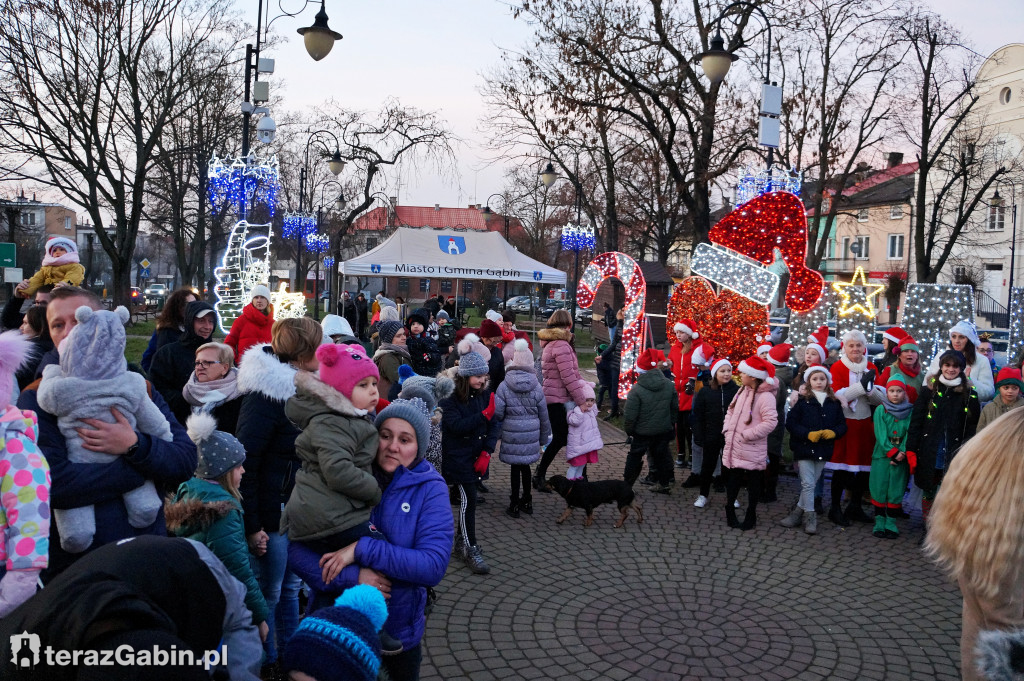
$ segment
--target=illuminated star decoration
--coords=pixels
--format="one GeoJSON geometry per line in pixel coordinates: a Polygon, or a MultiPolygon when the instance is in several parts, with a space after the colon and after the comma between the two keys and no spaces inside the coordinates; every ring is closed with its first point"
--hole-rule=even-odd
{"type": "Polygon", "coordinates": [[[276,319],[293,318],[303,317],[306,313],[306,301],[305,296],[302,292],[292,293],[288,292],[286,284],[281,282],[278,292],[271,292],[271,302],[274,306],[275,316],[276,319]]]}
{"type": "Polygon", "coordinates": [[[880,284],[868,284],[863,267],[858,266],[853,277],[850,282],[833,282],[832,287],[842,298],[839,314],[845,316],[852,314],[859,309],[863,316],[873,320],[876,315],[876,310],[872,299],[885,290],[885,286],[880,284]]]}

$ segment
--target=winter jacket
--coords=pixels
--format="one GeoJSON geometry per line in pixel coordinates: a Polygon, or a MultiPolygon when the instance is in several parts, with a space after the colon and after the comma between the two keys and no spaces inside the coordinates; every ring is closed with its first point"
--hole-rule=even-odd
{"type": "Polygon", "coordinates": [[[244,354],[238,372],[238,387],[243,396],[235,436],[246,449],[245,471],[240,485],[246,535],[263,530],[269,533],[279,532],[281,507],[290,496],[299,464],[295,451],[295,442],[300,432],[285,415],[285,403],[295,392],[294,376],[297,370],[289,364],[279,360],[269,345],[256,345],[244,354]]]}
{"type": "Polygon", "coordinates": [[[673,382],[657,370],[641,373],[637,382],[630,391],[624,410],[624,431],[631,436],[661,436],[673,433],[678,411],[678,397],[673,386],[673,382]]]}
{"type": "Polygon", "coordinates": [[[4,490],[0,497],[0,565],[7,570],[42,570],[48,565],[48,545],[51,511],[49,502],[51,485],[49,465],[36,444],[38,427],[37,416],[32,412],[9,406],[0,415],[0,490],[4,490]]]}
{"type": "Polygon", "coordinates": [[[719,453],[723,448],[725,443],[723,431],[725,416],[732,401],[739,389],[738,385],[732,380],[719,387],[705,386],[694,396],[691,413],[691,421],[694,444],[707,452],[719,453]]]}
{"type": "Polygon", "coordinates": [[[438,326],[438,336],[437,345],[442,354],[449,354],[449,348],[453,348],[455,344],[455,335],[457,330],[453,324],[450,323],[438,326]]]}
{"type": "Polygon", "coordinates": [[[826,398],[822,405],[812,393],[811,397],[800,397],[791,409],[785,421],[785,428],[791,433],[790,444],[794,460],[807,460],[828,462],[832,457],[835,439],[842,437],[848,430],[841,403],[838,399],[826,398]],[[835,438],[828,440],[820,439],[815,443],[808,439],[809,433],[821,430],[832,430],[835,434],[835,438]]]}
{"type": "Polygon", "coordinates": [[[241,315],[234,322],[224,342],[234,350],[236,366],[240,361],[242,356],[253,345],[271,342],[271,330],[274,322],[273,305],[268,305],[265,313],[257,310],[251,302],[243,308],[241,315]]]}
{"type": "Polygon", "coordinates": [[[425,331],[417,336],[409,335],[407,341],[407,345],[411,358],[409,362],[416,374],[433,378],[442,368],[442,353],[435,340],[429,337],[425,331]]]}
{"type": "MultiPolygon", "coordinates": [[[[969,376],[980,402],[986,402],[992,400],[996,393],[991,363],[987,357],[977,351],[975,362],[969,367],[970,371],[969,376]]],[[[926,385],[930,378],[941,374],[939,362],[942,352],[937,352],[927,370],[923,372],[925,376],[924,380],[926,385]]]]}
{"type": "Polygon", "coordinates": [[[296,474],[294,488],[286,504],[281,524],[288,533],[290,541],[308,541],[325,538],[365,523],[369,520],[371,508],[380,501],[380,491],[371,471],[371,466],[377,454],[378,440],[377,430],[365,413],[361,414],[343,394],[318,379],[316,375],[302,371],[295,374],[296,394],[286,402],[285,411],[287,418],[303,431],[295,441],[295,451],[302,465],[296,474]]]}
{"type": "Polygon", "coordinates": [[[1018,396],[1015,402],[1009,405],[1004,404],[1001,396],[997,395],[993,401],[988,403],[981,411],[977,429],[978,433],[991,423],[1006,413],[1020,407],[1024,407],[1024,397],[1018,396]]]}
{"type": "Polygon", "coordinates": [[[391,387],[398,382],[398,375],[399,367],[404,364],[409,365],[411,360],[398,352],[388,350],[378,349],[373,356],[373,360],[378,368],[379,374],[378,391],[381,396],[386,398],[389,395],[391,387]]]}
{"type": "Polygon", "coordinates": [[[191,409],[182,394],[182,389],[194,370],[195,353],[200,346],[210,341],[212,337],[201,338],[193,331],[196,313],[205,309],[214,310],[208,303],[198,301],[187,304],[183,331],[177,342],[169,344],[158,350],[153,359],[150,372],[151,381],[171,408],[176,419],[183,425],[191,409]]]}
{"type": "Polygon", "coordinates": [[[171,328],[157,329],[151,337],[148,346],[144,352],[140,363],[143,369],[148,373],[151,368],[153,358],[157,352],[164,346],[170,343],[174,343],[178,341],[182,333],[182,329],[175,327],[171,328]]]}
{"type": "Polygon", "coordinates": [[[617,391],[621,364],[621,334],[616,334],[613,340],[600,355],[601,361],[597,366],[598,372],[602,385],[608,386],[609,390],[617,391]]]}
{"type": "Polygon", "coordinates": [[[777,454],[781,454],[783,445],[784,433],[786,429],[786,416],[785,412],[786,402],[789,395],[789,388],[794,376],[794,368],[790,365],[776,366],[776,374],[775,379],[778,389],[776,393],[777,426],[768,436],[768,451],[777,454]]]}
{"type": "Polygon", "coordinates": [[[387,541],[364,537],[358,541],[355,552],[355,564],[346,567],[330,585],[323,584],[319,563],[320,555],[299,543],[289,544],[289,567],[315,591],[335,595],[344,589],[357,583],[360,567],[368,567],[384,573],[392,582],[391,598],[388,602],[388,632],[402,641],[406,650],[420,643],[425,627],[426,588],[436,586],[444,576],[448,565],[454,534],[448,491],[441,477],[427,461],[421,461],[411,470],[399,467],[383,491],[381,501],[373,510],[371,521],[387,537],[387,541]]]}
{"type": "Polygon", "coordinates": [[[496,415],[488,421],[481,412],[488,406],[491,391],[485,388],[470,395],[468,402],[460,402],[456,394],[441,400],[438,405],[442,410],[442,471],[445,481],[451,484],[475,484],[478,477],[472,465],[483,450],[493,454],[497,442],[500,425],[496,415]]]}
{"type": "Polygon", "coordinates": [[[497,347],[490,347],[491,356],[488,365],[489,385],[492,391],[497,389],[504,380],[506,372],[505,365],[505,359],[502,350],[497,347]]]}
{"type": "Polygon", "coordinates": [[[914,476],[915,483],[928,494],[936,490],[936,473],[937,456],[941,443],[945,444],[944,469],[948,469],[955,455],[962,445],[976,433],[980,412],[978,396],[970,380],[962,380],[960,384],[954,387],[947,386],[937,380],[929,380],[914,405],[905,451],[916,453],[917,464],[914,476]]]}
{"type": "Polygon", "coordinates": [[[541,450],[551,436],[551,427],[543,391],[532,369],[512,365],[508,368],[505,379],[496,392],[496,409],[494,418],[501,423],[499,458],[503,463],[513,465],[531,465],[539,459],[541,450]]]}
{"type": "Polygon", "coordinates": [[[671,369],[673,376],[675,389],[679,398],[679,411],[691,411],[693,395],[686,394],[685,387],[690,378],[696,378],[699,370],[691,364],[693,344],[690,352],[683,353],[681,344],[673,342],[669,354],[672,365],[671,369]]]}
{"type": "Polygon", "coordinates": [[[578,405],[567,416],[569,428],[566,454],[567,460],[596,451],[600,451],[604,446],[597,420],[597,408],[593,407],[584,413],[578,405]]]}
{"type": "Polygon", "coordinates": [[[17,383],[19,391],[22,390],[35,380],[36,372],[44,355],[54,349],[53,343],[47,334],[46,338],[39,336],[31,339],[32,347],[28,354],[24,363],[15,373],[15,379],[17,383]]]}
{"type": "MultiPolygon", "coordinates": [[[[152,400],[170,425],[172,440],[166,441],[137,431],[138,442],[135,449],[106,464],[73,463],[69,458],[67,445],[59,429],[56,416],[40,408],[36,391],[31,386],[19,396],[18,407],[35,411],[39,419],[38,444],[50,466],[52,479],[50,503],[52,509],[70,509],[93,505],[97,531],[88,551],[113,541],[147,534],[166,535],[166,528],[162,508],[158,511],[155,523],[145,528],[131,527],[122,495],[137,488],[147,480],[153,481],[161,498],[193,475],[197,465],[196,448],[183,427],[174,418],[166,402],[154,390],[152,400]]],[[[59,527],[52,523],[49,543],[51,576],[63,570],[82,554],[70,554],[61,549],[59,527]]]]}
{"type": "Polygon", "coordinates": [[[911,420],[911,413],[909,412],[901,419],[897,419],[883,407],[879,407],[874,412],[873,419],[875,434],[875,445],[871,459],[888,458],[888,452],[894,447],[902,452],[906,452],[906,443],[911,420]]]}
{"type": "Polygon", "coordinates": [[[27,287],[17,292],[22,298],[31,298],[39,288],[45,285],[54,285],[60,283],[68,284],[74,286],[81,286],[85,275],[85,268],[78,262],[61,265],[42,266],[29,280],[27,287]]]}
{"type": "Polygon", "coordinates": [[[585,382],[580,373],[576,353],[570,342],[572,335],[569,330],[557,328],[544,328],[537,333],[543,347],[542,354],[543,390],[548,404],[564,404],[571,401],[578,404],[585,400],[583,389],[585,382]]]}
{"type": "Polygon", "coordinates": [[[245,603],[252,614],[252,622],[257,625],[267,619],[269,611],[263,595],[251,567],[242,517],[241,505],[228,491],[216,482],[193,477],[179,487],[173,501],[169,500],[165,508],[168,532],[174,536],[187,538],[204,544],[220,559],[228,570],[246,589],[245,603]]]}
{"type": "Polygon", "coordinates": [[[764,382],[756,389],[748,388],[741,388],[732,402],[726,415],[723,431],[725,438],[722,463],[725,467],[752,470],[765,470],[767,462],[767,437],[777,425],[774,386],[764,382]]]}

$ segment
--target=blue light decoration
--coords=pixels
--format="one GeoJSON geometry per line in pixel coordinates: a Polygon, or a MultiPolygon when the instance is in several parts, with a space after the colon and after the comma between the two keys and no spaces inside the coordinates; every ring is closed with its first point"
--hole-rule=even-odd
{"type": "Polygon", "coordinates": [[[304,241],[306,250],[313,253],[320,254],[326,252],[329,248],[329,238],[326,234],[313,233],[311,234],[307,234],[304,241]]]}
{"type": "Polygon", "coordinates": [[[776,163],[770,169],[766,168],[754,169],[750,167],[745,168],[739,179],[736,190],[735,204],[739,206],[761,195],[781,191],[788,192],[799,196],[802,185],[802,171],[798,171],[794,168],[787,169],[776,163]]]}
{"type": "Polygon", "coordinates": [[[323,260],[324,264],[325,267],[330,268],[332,267],[335,261],[334,257],[332,256],[325,256],[323,260]]]}
{"type": "Polygon", "coordinates": [[[299,238],[307,239],[316,232],[316,218],[314,215],[305,213],[289,213],[284,216],[282,227],[282,235],[286,238],[290,239],[299,238]]]}
{"type": "Polygon", "coordinates": [[[576,225],[571,223],[564,226],[561,233],[561,246],[562,250],[576,251],[589,250],[594,249],[596,245],[594,232],[591,227],[584,225],[576,225]]]}
{"type": "Polygon", "coordinates": [[[212,157],[208,167],[208,182],[207,186],[208,200],[215,211],[220,210],[226,203],[230,204],[236,215],[240,216],[243,203],[249,209],[260,204],[266,206],[270,219],[275,216],[280,181],[276,157],[268,160],[262,160],[253,153],[245,158],[224,158],[212,157]]]}

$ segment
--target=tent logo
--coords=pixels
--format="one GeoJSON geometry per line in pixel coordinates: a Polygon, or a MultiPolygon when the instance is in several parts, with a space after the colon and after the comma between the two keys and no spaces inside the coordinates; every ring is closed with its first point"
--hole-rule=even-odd
{"type": "Polygon", "coordinates": [[[466,253],[466,246],[464,237],[452,236],[438,236],[439,247],[442,252],[451,255],[460,255],[466,253]]]}
{"type": "Polygon", "coordinates": [[[379,274],[381,271],[381,265],[377,264],[371,264],[370,267],[371,273],[379,274]]]}
{"type": "Polygon", "coordinates": [[[543,276],[543,273],[539,271],[534,271],[533,274],[533,279],[536,281],[541,281],[543,276]]]}

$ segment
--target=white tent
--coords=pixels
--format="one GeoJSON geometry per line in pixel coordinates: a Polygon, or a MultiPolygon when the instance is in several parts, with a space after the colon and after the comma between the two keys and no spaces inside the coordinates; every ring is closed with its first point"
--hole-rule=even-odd
{"type": "Polygon", "coordinates": [[[340,263],[340,272],[346,276],[399,276],[412,275],[435,278],[500,280],[565,285],[567,277],[565,273],[526,256],[515,249],[498,233],[420,228],[399,227],[391,237],[367,253],[340,263]]]}

